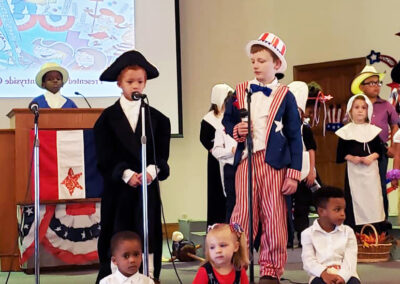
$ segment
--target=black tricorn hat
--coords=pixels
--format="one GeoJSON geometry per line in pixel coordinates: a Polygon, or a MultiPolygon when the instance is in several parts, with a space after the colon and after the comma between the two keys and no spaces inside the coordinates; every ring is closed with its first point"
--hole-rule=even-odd
{"type": "Polygon", "coordinates": [[[107,81],[112,82],[117,80],[120,73],[124,68],[130,66],[137,65],[141,67],[146,71],[148,80],[158,77],[159,73],[156,67],[149,63],[143,55],[139,52],[135,50],[131,50],[124,53],[117,58],[100,76],[100,81],[107,81]]]}

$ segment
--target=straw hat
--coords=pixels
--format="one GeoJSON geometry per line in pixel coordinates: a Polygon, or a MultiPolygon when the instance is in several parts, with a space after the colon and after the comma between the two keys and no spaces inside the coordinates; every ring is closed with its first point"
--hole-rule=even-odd
{"type": "Polygon", "coordinates": [[[360,84],[366,79],[373,76],[377,76],[379,77],[379,81],[382,81],[385,76],[385,73],[378,73],[374,67],[370,65],[366,65],[358,76],[352,81],[351,86],[351,92],[354,94],[364,93],[360,90],[360,84]]]}
{"type": "Polygon", "coordinates": [[[57,71],[61,73],[63,78],[63,84],[64,84],[68,81],[69,75],[67,70],[58,64],[54,62],[49,62],[44,64],[43,64],[40,69],[35,78],[36,83],[40,88],[44,89],[43,85],[42,87],[43,80],[43,76],[48,72],[53,71],[57,71]]]}

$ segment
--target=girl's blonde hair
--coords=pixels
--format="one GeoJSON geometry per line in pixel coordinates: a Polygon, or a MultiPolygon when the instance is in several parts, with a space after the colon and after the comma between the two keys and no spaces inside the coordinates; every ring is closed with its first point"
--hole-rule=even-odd
{"type": "Polygon", "coordinates": [[[233,234],[235,238],[239,243],[239,247],[238,251],[234,252],[232,258],[232,262],[236,270],[240,270],[243,268],[247,269],[249,264],[249,260],[246,235],[240,225],[236,223],[226,224],[220,223],[216,223],[215,225],[209,226],[207,230],[207,234],[205,242],[205,260],[202,265],[207,262],[212,263],[209,253],[209,249],[207,239],[208,234],[212,231],[213,232],[228,230],[233,234]]]}

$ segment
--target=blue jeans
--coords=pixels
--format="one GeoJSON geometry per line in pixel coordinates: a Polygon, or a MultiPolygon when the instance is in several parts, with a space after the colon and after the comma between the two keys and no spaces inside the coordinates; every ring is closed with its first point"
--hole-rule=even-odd
{"type": "Polygon", "coordinates": [[[388,164],[388,158],[386,154],[384,154],[378,159],[379,175],[380,173],[382,192],[383,201],[384,205],[385,217],[386,220],[388,217],[388,203],[387,190],[386,188],[387,184],[386,179],[386,175],[388,164]]]}
{"type": "MultiPolygon", "coordinates": [[[[354,277],[351,277],[348,282],[345,283],[348,284],[359,284],[361,283],[360,280],[354,277]]],[[[325,282],[321,279],[323,278],[317,277],[312,280],[311,284],[325,284],[325,282]]]]}
{"type": "Polygon", "coordinates": [[[288,239],[288,245],[293,246],[294,238],[294,225],[292,207],[293,209],[292,196],[293,195],[287,195],[285,196],[287,207],[287,221],[288,239]]]}

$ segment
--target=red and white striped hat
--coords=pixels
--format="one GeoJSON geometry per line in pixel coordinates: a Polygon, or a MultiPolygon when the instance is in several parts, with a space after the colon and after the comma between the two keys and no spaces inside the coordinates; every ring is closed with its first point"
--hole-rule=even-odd
{"type": "Polygon", "coordinates": [[[287,63],[284,57],[286,52],[286,46],[284,42],[277,36],[271,33],[262,33],[257,40],[253,40],[248,43],[246,47],[246,51],[249,57],[250,55],[250,51],[252,46],[255,45],[261,45],[266,47],[272,51],[273,53],[277,55],[281,62],[281,66],[277,71],[277,73],[282,73],[286,70],[287,66],[287,63]]]}

